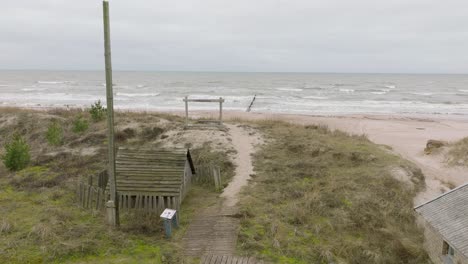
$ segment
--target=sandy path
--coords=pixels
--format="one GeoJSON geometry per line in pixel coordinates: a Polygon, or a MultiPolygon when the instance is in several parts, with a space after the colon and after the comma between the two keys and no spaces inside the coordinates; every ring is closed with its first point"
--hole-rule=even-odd
{"type": "Polygon", "coordinates": [[[225,198],[224,205],[227,206],[235,206],[238,201],[238,194],[243,186],[247,185],[251,174],[253,174],[252,155],[255,151],[255,146],[261,143],[261,139],[258,134],[249,129],[248,128],[236,125],[227,125],[230,135],[232,139],[232,143],[237,152],[234,162],[236,166],[235,175],[233,179],[225,189],[221,195],[221,197],[225,198]]]}

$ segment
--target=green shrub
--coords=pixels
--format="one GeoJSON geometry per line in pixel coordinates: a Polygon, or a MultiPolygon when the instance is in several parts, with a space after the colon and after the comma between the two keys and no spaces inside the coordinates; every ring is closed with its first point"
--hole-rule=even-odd
{"type": "Polygon", "coordinates": [[[12,141],[5,145],[5,153],[2,157],[4,164],[9,170],[13,171],[17,171],[26,168],[30,160],[29,146],[21,136],[15,135],[12,141]]]}
{"type": "Polygon", "coordinates": [[[104,119],[105,117],[106,112],[106,108],[103,107],[100,100],[98,100],[98,101],[91,105],[91,109],[89,111],[91,115],[91,117],[94,122],[98,122],[104,119]]]}
{"type": "Polygon", "coordinates": [[[61,125],[57,121],[53,121],[49,126],[46,134],[46,138],[49,144],[51,145],[58,146],[63,144],[63,130],[61,125]]]}
{"type": "Polygon", "coordinates": [[[75,133],[82,133],[88,129],[89,127],[89,123],[84,117],[80,116],[73,121],[73,126],[72,131],[75,133]]]}

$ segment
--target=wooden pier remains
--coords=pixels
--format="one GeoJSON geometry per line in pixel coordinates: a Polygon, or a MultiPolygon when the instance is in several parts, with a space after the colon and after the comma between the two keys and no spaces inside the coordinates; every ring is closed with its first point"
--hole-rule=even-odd
{"type": "Polygon", "coordinates": [[[255,94],[251,102],[246,111],[246,112],[250,112],[253,105],[256,99],[256,94],[255,94]]]}

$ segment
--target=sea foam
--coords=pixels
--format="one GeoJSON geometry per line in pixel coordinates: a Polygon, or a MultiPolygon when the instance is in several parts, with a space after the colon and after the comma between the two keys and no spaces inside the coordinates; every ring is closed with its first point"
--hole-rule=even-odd
{"type": "Polygon", "coordinates": [[[304,90],[303,89],[297,88],[275,88],[276,90],[281,91],[295,91],[299,92],[304,90]]]}
{"type": "Polygon", "coordinates": [[[328,99],[328,97],[320,96],[306,96],[302,98],[307,99],[313,99],[320,100],[324,100],[328,99]]]}
{"type": "Polygon", "coordinates": [[[37,81],[38,84],[64,84],[71,83],[74,81],[37,81]]]}
{"type": "Polygon", "coordinates": [[[119,92],[115,94],[118,96],[135,97],[154,97],[160,95],[160,93],[125,93],[119,92]]]}
{"type": "Polygon", "coordinates": [[[339,91],[342,92],[348,93],[352,93],[356,90],[352,89],[340,88],[339,91]]]}

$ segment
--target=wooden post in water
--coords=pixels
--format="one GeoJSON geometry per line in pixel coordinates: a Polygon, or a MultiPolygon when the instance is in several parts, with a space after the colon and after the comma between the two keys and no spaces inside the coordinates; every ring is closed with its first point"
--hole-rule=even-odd
{"type": "Polygon", "coordinates": [[[111,62],[110,28],[109,15],[109,4],[108,0],[104,0],[103,3],[104,35],[105,53],[106,88],[107,100],[107,109],[108,131],[108,168],[110,192],[110,199],[106,205],[108,223],[112,226],[116,227],[119,226],[119,218],[115,172],[115,158],[114,135],[114,120],[113,97],[112,67],[111,62]]]}
{"type": "Polygon", "coordinates": [[[185,100],[184,98],[185,104],[185,117],[186,117],[185,119],[186,125],[187,127],[189,122],[188,111],[188,96],[185,96],[185,100]]]}
{"type": "Polygon", "coordinates": [[[224,100],[223,100],[221,96],[219,99],[220,108],[219,109],[219,125],[222,125],[222,104],[224,100]]]}

